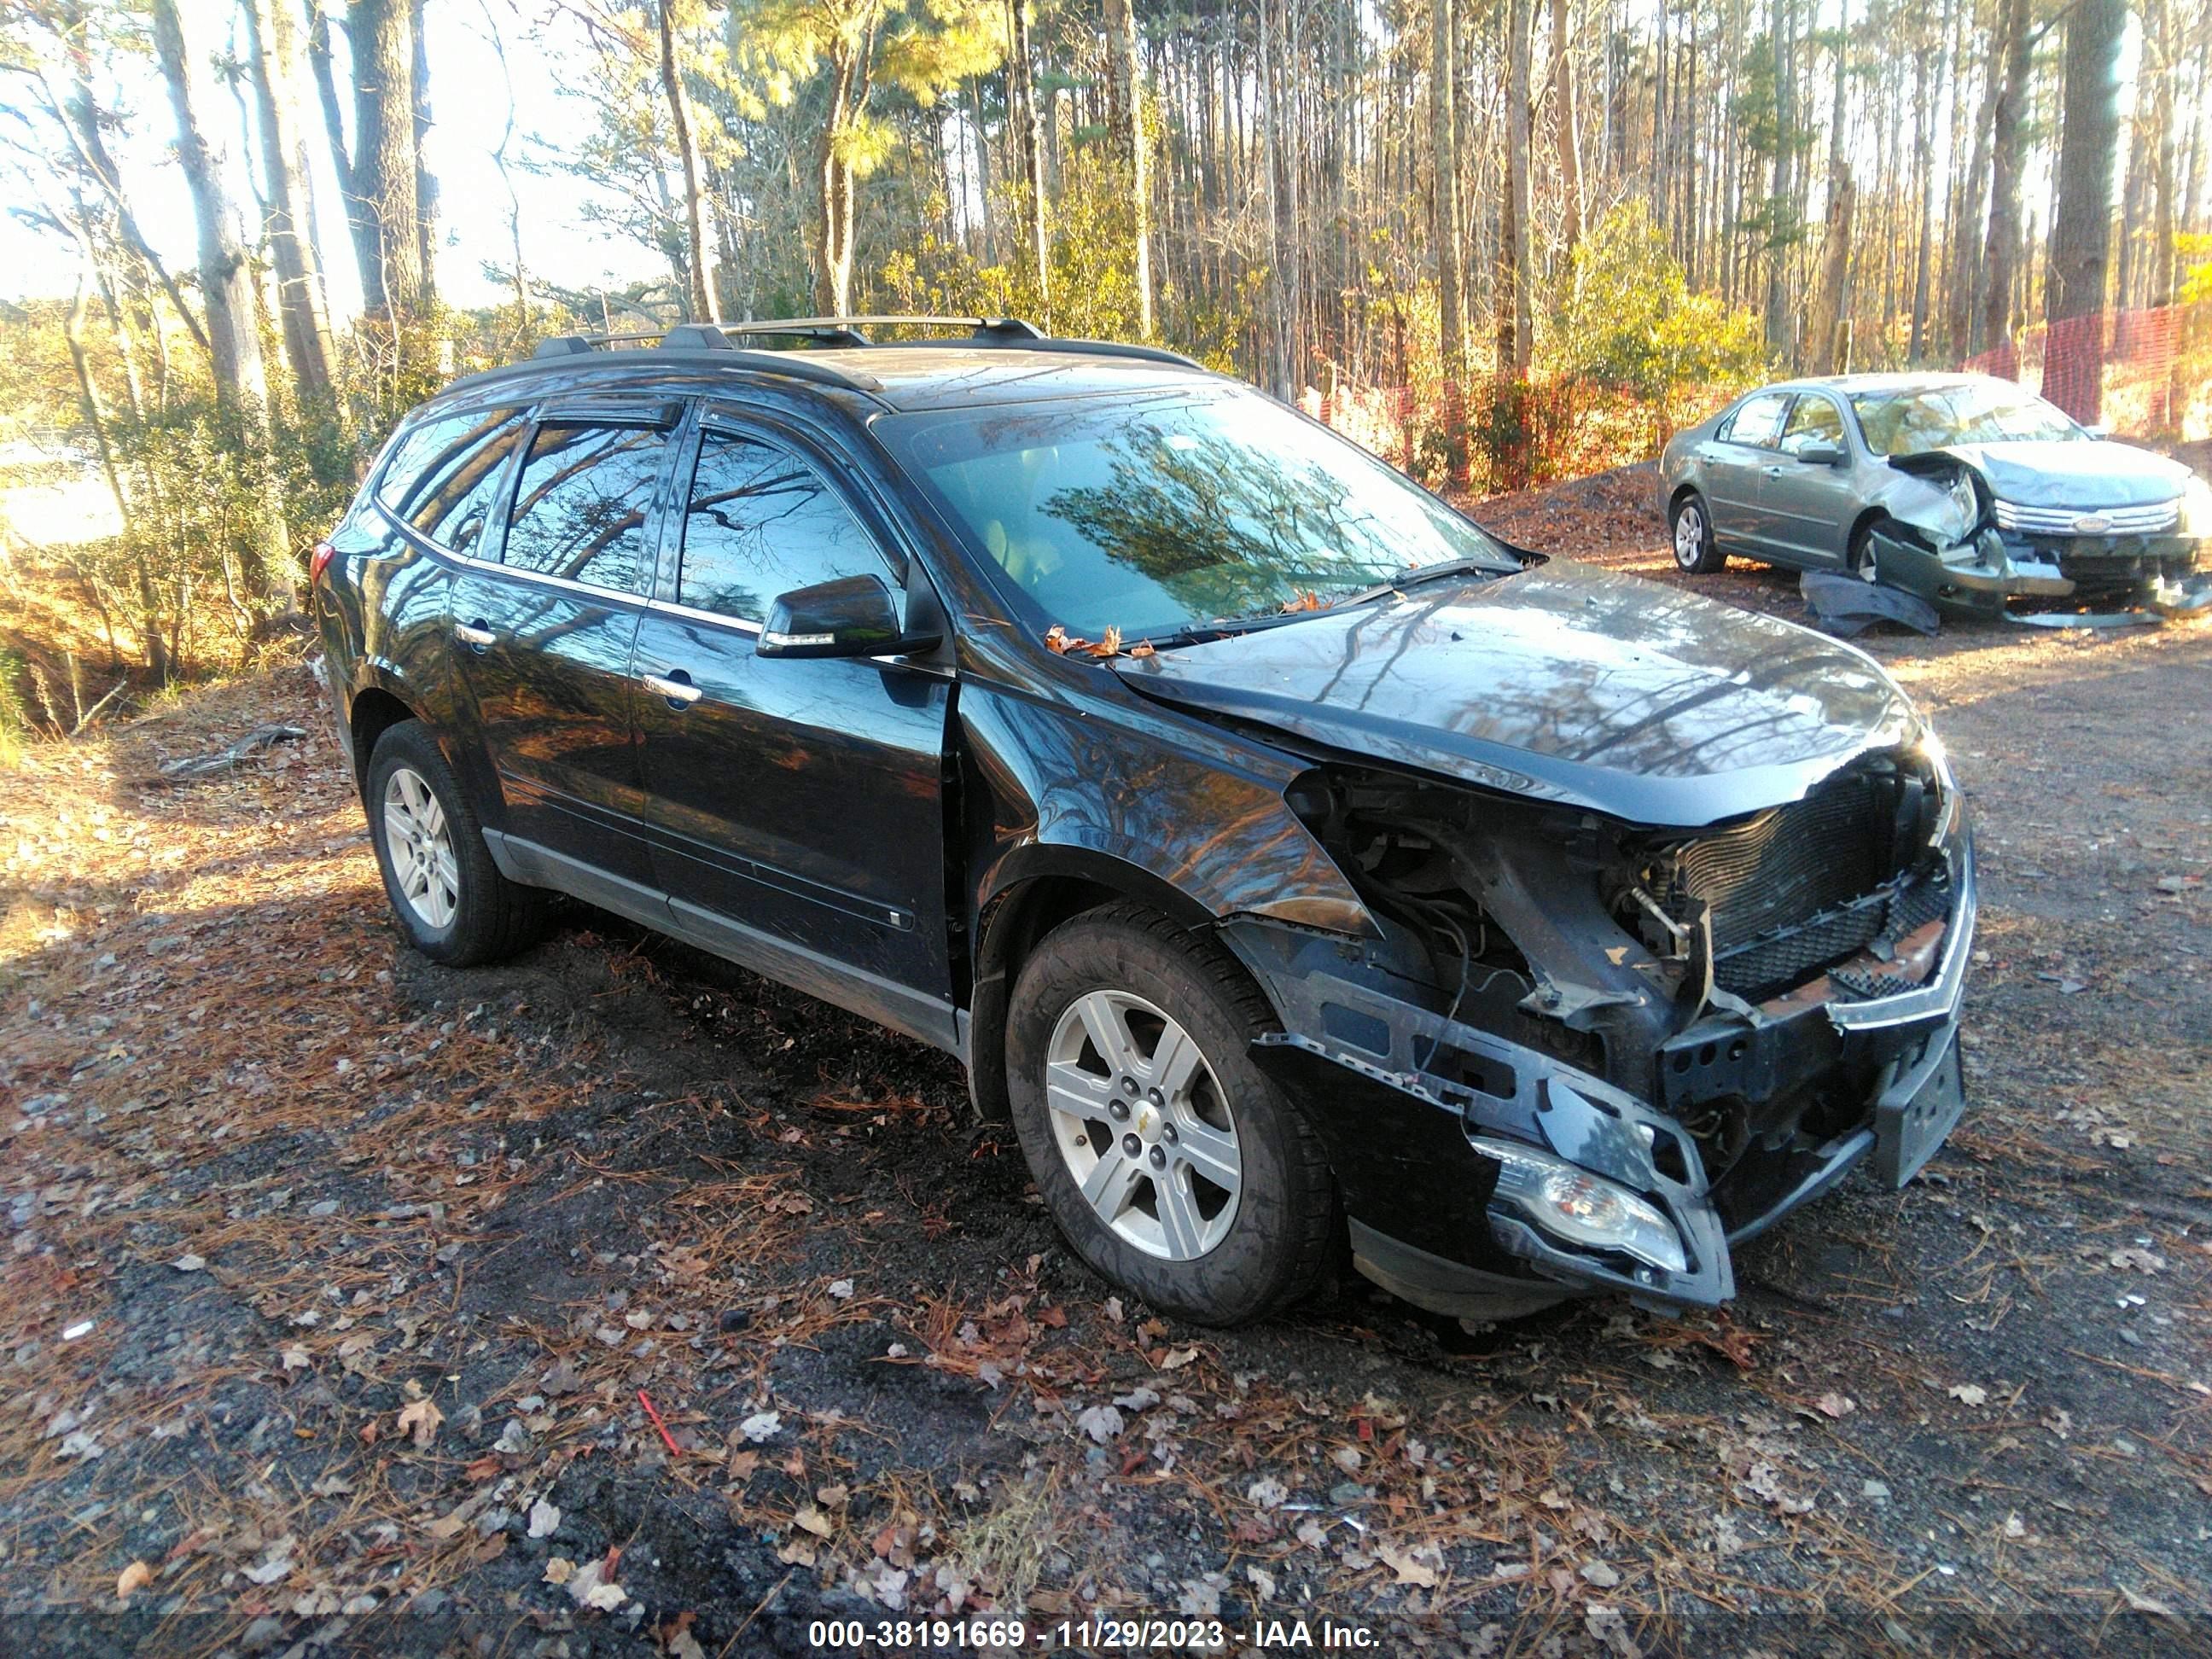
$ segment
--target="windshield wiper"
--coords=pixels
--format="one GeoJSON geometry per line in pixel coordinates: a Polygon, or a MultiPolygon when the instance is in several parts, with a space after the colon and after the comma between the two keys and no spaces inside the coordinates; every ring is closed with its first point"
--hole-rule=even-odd
{"type": "Polygon", "coordinates": [[[1487,556],[1470,555],[1425,566],[1411,567],[1388,580],[1333,602],[1338,605],[1362,603],[1434,580],[1478,573],[1500,577],[1518,573],[1518,567],[1507,568],[1487,556]]]}

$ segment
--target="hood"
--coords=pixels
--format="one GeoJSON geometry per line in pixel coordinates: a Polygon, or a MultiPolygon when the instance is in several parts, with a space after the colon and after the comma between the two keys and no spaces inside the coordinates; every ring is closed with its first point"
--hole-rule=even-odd
{"type": "Polygon", "coordinates": [[[2191,474],[2185,465],[2156,453],[2118,441],[2053,440],[1958,445],[1931,453],[1954,457],[1978,471],[1997,498],[2022,506],[2088,509],[2148,505],[2170,501],[2182,494],[2191,474]]]}
{"type": "Polygon", "coordinates": [[[1873,659],[1852,647],[1778,619],[1723,606],[1656,583],[1556,562],[1514,576],[1438,584],[1410,594],[1113,665],[1135,691],[1192,710],[1264,725],[1339,752],[1427,770],[1482,786],[1591,809],[1641,824],[1695,827],[1796,799],[1850,757],[1913,736],[1917,722],[1904,696],[1873,659]]]}

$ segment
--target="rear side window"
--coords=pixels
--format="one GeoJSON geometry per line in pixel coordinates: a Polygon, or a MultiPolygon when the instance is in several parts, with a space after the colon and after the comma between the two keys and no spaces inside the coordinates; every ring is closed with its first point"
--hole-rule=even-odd
{"type": "Polygon", "coordinates": [[[1785,411],[1790,402],[1790,393],[1764,393],[1746,402],[1718,435],[1725,441],[1753,447],[1773,447],[1785,411]]]}
{"type": "Polygon", "coordinates": [[[441,546],[462,556],[477,554],[490,520],[507,460],[526,426],[524,412],[514,410],[490,410],[450,416],[423,423],[401,441],[378,486],[377,497],[388,510],[441,546]]]}
{"type": "Polygon", "coordinates": [[[678,598],[682,605],[743,620],[763,622],[769,605],[783,592],[846,576],[888,574],[888,566],[873,536],[811,465],[787,449],[710,429],[704,434],[686,512],[678,598]]]}
{"type": "Polygon", "coordinates": [[[651,562],[646,532],[668,441],[662,430],[575,422],[546,422],[537,427],[519,482],[505,544],[504,562],[512,567],[625,592],[644,592],[651,562]]]}

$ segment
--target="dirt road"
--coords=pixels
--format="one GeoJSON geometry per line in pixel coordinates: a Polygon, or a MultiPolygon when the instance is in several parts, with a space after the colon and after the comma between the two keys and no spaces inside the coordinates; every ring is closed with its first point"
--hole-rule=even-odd
{"type": "MultiPolygon", "coordinates": [[[[987,1610],[1043,1625],[1100,1613],[1343,1621],[1374,1630],[1382,1652],[2167,1651],[2204,1640],[2212,1542],[2212,626],[2083,636],[1984,631],[1872,645],[1935,714],[1976,804],[1986,893],[1968,1059],[1971,1114],[1949,1149],[1902,1195],[1859,1178],[1743,1254],[1733,1309],[1680,1322],[1603,1301],[1470,1337],[1359,1286],[1296,1318],[1231,1336],[1162,1323],[1109,1294],[1059,1249],[1008,1135],[973,1127],[954,1066],[915,1046],[584,909],[518,963],[457,975],[398,947],[351,791],[301,670],[198,694],[102,740],[43,750],[0,782],[0,1121],[9,1225],[0,1337],[0,1644],[13,1650],[430,1650],[481,1640],[486,1654],[809,1652],[810,1620],[987,1610]],[[295,719],[310,735],[218,781],[173,791],[152,781],[160,758],[212,749],[265,719],[295,719]]],[[[1486,508],[1519,540],[1648,571],[1663,568],[1638,485],[1614,478],[1486,508]]],[[[1720,595],[1794,614],[1787,581],[1754,572],[1707,581],[1720,595]]]]}

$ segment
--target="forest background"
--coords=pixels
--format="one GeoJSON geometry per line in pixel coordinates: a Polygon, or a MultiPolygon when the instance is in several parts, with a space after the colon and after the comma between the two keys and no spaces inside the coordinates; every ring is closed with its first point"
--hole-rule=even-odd
{"type": "Polygon", "coordinates": [[[131,695],[240,666],[295,629],[305,558],[400,415],[451,375],[525,356],[549,334],[872,312],[1024,317],[1056,334],[1162,343],[1292,400],[1438,489],[1491,492],[1638,460],[1734,392],[1777,374],[1964,365],[2038,385],[2081,420],[2172,444],[2212,434],[2212,0],[0,0],[0,737],[81,726],[113,682],[131,695]]]}

